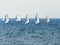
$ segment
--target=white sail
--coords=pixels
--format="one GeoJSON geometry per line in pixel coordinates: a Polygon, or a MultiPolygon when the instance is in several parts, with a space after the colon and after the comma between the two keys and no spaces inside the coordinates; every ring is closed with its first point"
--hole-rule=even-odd
{"type": "Polygon", "coordinates": [[[46,17],[46,22],[49,23],[50,21],[49,17],[48,19],[48,14],[46,17]]]}
{"type": "Polygon", "coordinates": [[[4,21],[4,18],[2,18],[2,21],[4,21]]]}
{"type": "Polygon", "coordinates": [[[9,22],[9,20],[8,15],[6,15],[4,20],[6,24],[7,23],[9,22]]]}
{"type": "Polygon", "coordinates": [[[29,19],[27,14],[26,17],[25,25],[26,24],[28,24],[29,23],[29,19]]]}
{"type": "Polygon", "coordinates": [[[21,21],[21,18],[20,17],[16,15],[16,21],[21,21]]]}
{"type": "Polygon", "coordinates": [[[39,22],[39,18],[37,14],[36,14],[35,18],[36,18],[35,24],[39,24],[40,20],[39,22]]]}

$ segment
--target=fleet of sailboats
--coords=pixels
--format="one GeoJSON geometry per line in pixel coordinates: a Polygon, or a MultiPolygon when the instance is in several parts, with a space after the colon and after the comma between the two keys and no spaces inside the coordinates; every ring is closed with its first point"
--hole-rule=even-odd
{"type": "MultiPolygon", "coordinates": [[[[3,23],[8,23],[9,22],[9,18],[8,15],[6,15],[4,16],[6,17],[1,20],[5,22],[3,23]]],[[[39,14],[36,14],[35,19],[35,24],[39,24],[40,22],[38,15],[39,14]]],[[[29,20],[28,15],[26,15],[25,22],[25,24],[29,24],[29,20]]],[[[48,23],[50,22],[50,20],[48,16],[47,14],[45,21],[43,22],[48,23]]],[[[16,22],[18,21],[22,21],[21,20],[20,16],[16,15],[16,22]]]]}

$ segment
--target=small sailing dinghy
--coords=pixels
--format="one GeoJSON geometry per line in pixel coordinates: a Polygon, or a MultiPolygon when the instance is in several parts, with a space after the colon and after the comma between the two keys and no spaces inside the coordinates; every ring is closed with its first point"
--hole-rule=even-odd
{"type": "Polygon", "coordinates": [[[46,23],[49,23],[50,21],[49,17],[48,19],[48,14],[46,17],[46,23]]]}
{"type": "Polygon", "coordinates": [[[35,20],[36,18],[35,23],[35,24],[39,24],[40,20],[39,22],[39,18],[37,14],[36,13],[35,20]]]}
{"type": "Polygon", "coordinates": [[[2,21],[4,21],[4,18],[2,18],[2,21]]]}
{"type": "Polygon", "coordinates": [[[49,23],[50,21],[49,17],[48,16],[47,14],[45,21],[44,19],[45,24],[46,23],[49,23]]]}
{"type": "Polygon", "coordinates": [[[28,15],[26,15],[26,19],[25,24],[29,24],[29,20],[28,15]]]}
{"type": "Polygon", "coordinates": [[[21,19],[17,14],[16,17],[16,21],[18,21],[16,22],[21,21],[21,19]]]}
{"type": "Polygon", "coordinates": [[[9,21],[8,15],[5,15],[5,17],[4,22],[6,23],[10,22],[9,21]]]}

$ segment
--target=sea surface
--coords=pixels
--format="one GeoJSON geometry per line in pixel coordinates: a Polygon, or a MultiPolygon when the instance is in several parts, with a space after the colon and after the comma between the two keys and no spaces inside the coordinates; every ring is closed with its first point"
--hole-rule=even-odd
{"type": "Polygon", "coordinates": [[[0,45],[60,45],[60,19],[50,19],[50,22],[48,23],[44,23],[44,20],[43,22],[44,19],[40,19],[40,23],[36,25],[34,22],[35,22],[35,19],[30,19],[29,18],[30,22],[29,24],[25,24],[25,19],[21,19],[23,20],[20,22],[16,22],[15,19],[10,19],[9,23],[5,24],[4,21],[3,22],[1,18],[0,20],[0,45]]]}

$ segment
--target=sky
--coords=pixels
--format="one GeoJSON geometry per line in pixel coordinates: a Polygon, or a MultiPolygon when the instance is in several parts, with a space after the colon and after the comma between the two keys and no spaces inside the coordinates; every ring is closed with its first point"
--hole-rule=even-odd
{"type": "Polygon", "coordinates": [[[49,17],[50,18],[60,18],[60,0],[0,0],[0,17],[4,17],[7,13],[9,17],[12,18],[13,18],[17,15],[18,15],[22,18],[26,18],[25,17],[27,13],[29,18],[34,18],[36,14],[37,13],[40,18],[45,18],[47,14],[49,17]]]}

